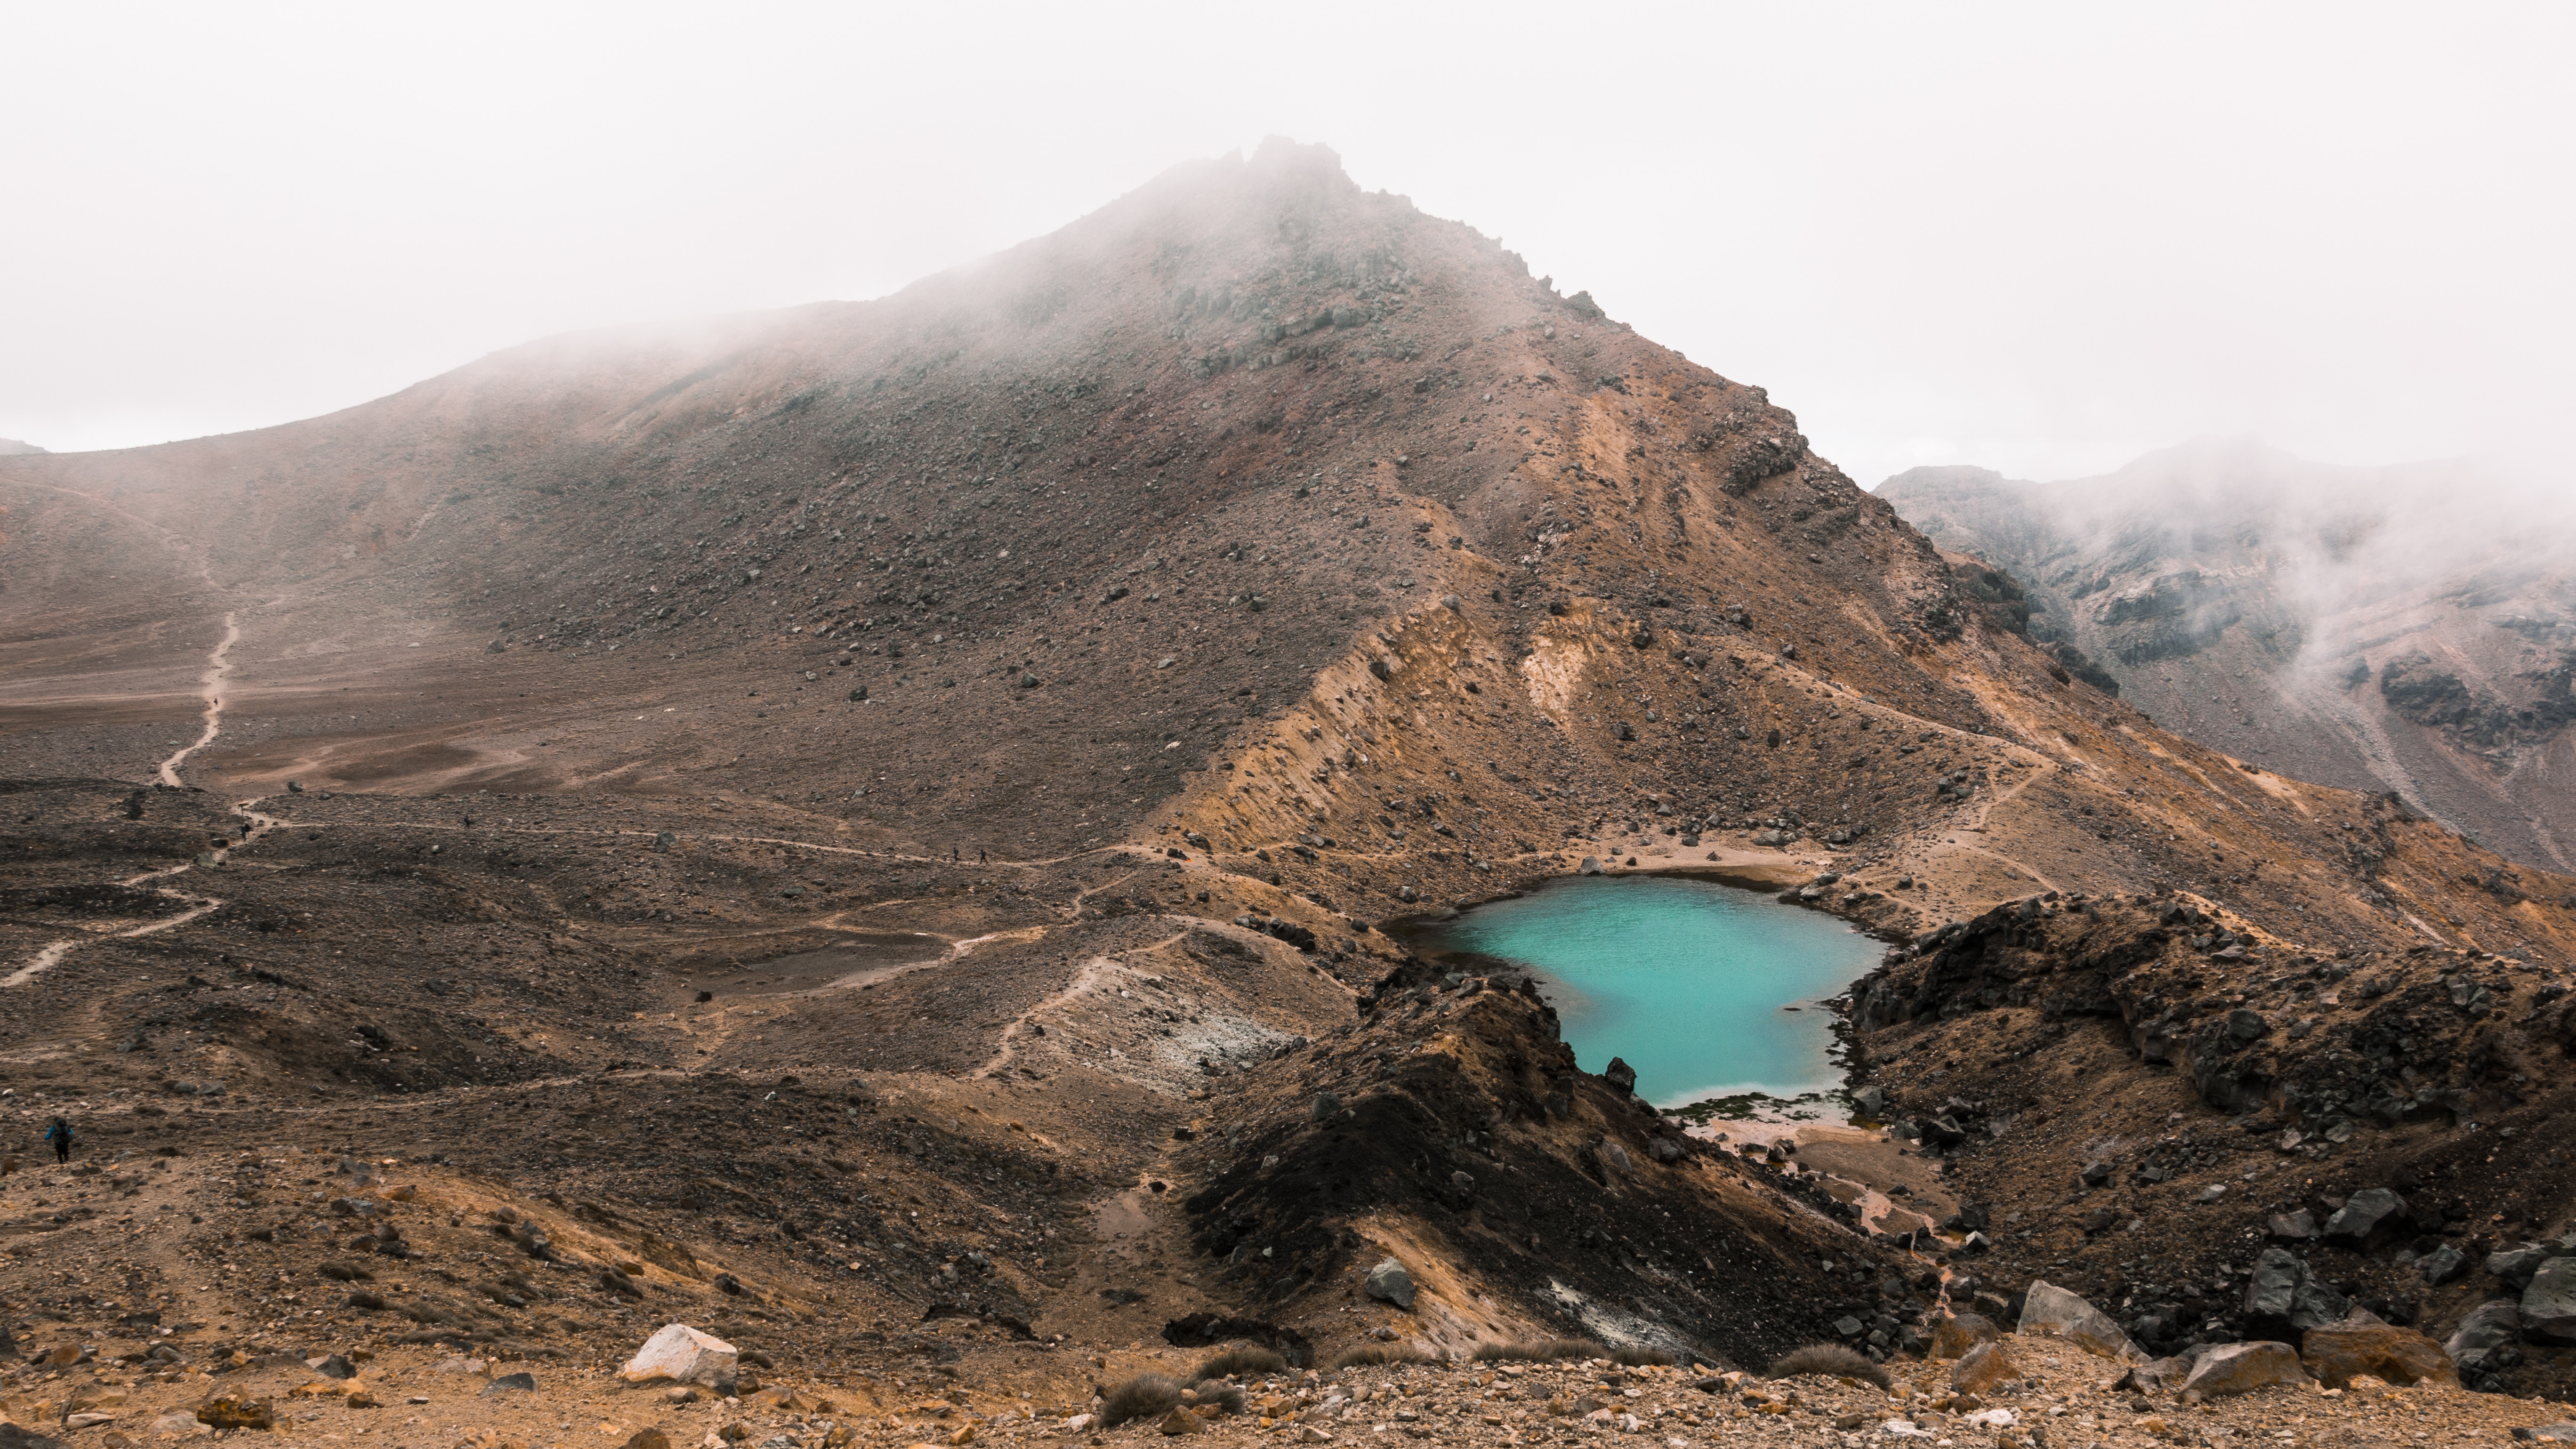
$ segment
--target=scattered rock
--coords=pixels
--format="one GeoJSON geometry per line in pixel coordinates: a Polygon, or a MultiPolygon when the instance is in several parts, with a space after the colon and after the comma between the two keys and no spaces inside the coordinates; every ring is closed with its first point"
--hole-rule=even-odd
{"type": "Polygon", "coordinates": [[[533,1392],[537,1386],[534,1375],[523,1371],[497,1377],[490,1381],[482,1391],[483,1396],[521,1392],[533,1392]]]}
{"type": "Polygon", "coordinates": [[[673,1322],[652,1334],[620,1371],[620,1377],[635,1384],[664,1378],[683,1383],[713,1383],[736,1368],[739,1356],[734,1346],[686,1325],[673,1322]]]}
{"type": "Polygon", "coordinates": [[[2334,1288],[2316,1280],[2305,1263],[2285,1249],[2272,1248],[2259,1255],[2243,1301],[2243,1310],[2261,1332],[2302,1332],[2342,1321],[2349,1311],[2348,1301],[2334,1288]]]}
{"type": "Polygon", "coordinates": [[[2192,1366],[2191,1359],[2174,1356],[2154,1359],[2146,1363],[2135,1365],[2113,1385],[2115,1391],[2141,1393],[2178,1391],[2186,1381],[2192,1366]]]}
{"type": "Polygon", "coordinates": [[[269,1430],[275,1427],[274,1403],[269,1399],[252,1399],[242,1394],[223,1394],[203,1400],[196,1408],[195,1420],[221,1431],[250,1428],[269,1430]]]}
{"type": "Polygon", "coordinates": [[[2296,1351],[2285,1343],[2266,1341],[2220,1345],[2202,1354],[2184,1384],[2186,1392],[2196,1392],[2209,1399],[2276,1386],[2303,1386],[2311,1380],[2296,1351]]]}
{"type": "Polygon", "coordinates": [[[625,1442],[621,1449],[672,1449],[671,1442],[667,1434],[660,1429],[647,1427],[638,1431],[625,1442]]]}
{"type": "Polygon", "coordinates": [[[2488,1272],[2511,1283],[2518,1289],[2526,1286],[2542,1264],[2554,1258],[2576,1256],[2576,1233],[2547,1243],[2529,1242],[2490,1253],[2483,1264],[2488,1272]]]}
{"type": "Polygon", "coordinates": [[[2534,1342],[2561,1346],[2576,1344],[2576,1258],[2553,1258],[2541,1264],[2524,1292],[2519,1307],[2524,1337],[2534,1342]]]}
{"type": "Polygon", "coordinates": [[[1602,1073],[1603,1081],[1623,1095],[1633,1095],[1638,1073],[1620,1057],[1614,1056],[1602,1073]]]}
{"type": "Polygon", "coordinates": [[[2467,1271],[2467,1258],[2456,1246],[2444,1244],[2417,1260],[2416,1269],[2428,1286],[2441,1286],[2459,1278],[2467,1271]]]}
{"type": "Polygon", "coordinates": [[[1932,1358],[1945,1360],[1962,1358],[1980,1344],[1997,1341],[2003,1336],[2000,1328],[1989,1319],[1975,1313],[1963,1313],[1942,1319],[1934,1327],[1931,1338],[1930,1354],[1932,1358]]]}
{"type": "Polygon", "coordinates": [[[2525,1442],[2576,1442],[2576,1423],[2561,1422],[2538,1426],[2519,1426],[2512,1429],[2511,1434],[2515,1440],[2525,1442]]]}
{"type": "Polygon", "coordinates": [[[2004,1342],[1999,1339],[1977,1344],[1958,1360],[1950,1376],[1951,1387],[1958,1393],[1990,1394],[2000,1384],[2022,1378],[2022,1371],[2004,1342]]]}
{"type": "Polygon", "coordinates": [[[2331,1389],[2346,1387],[2355,1376],[2367,1374],[2397,1385],[2425,1382],[2456,1387],[2459,1378],[2452,1362],[2439,1345],[2419,1332],[2360,1317],[2307,1330],[2302,1343],[2302,1357],[2309,1372],[2331,1389]]]}
{"type": "Polygon", "coordinates": [[[2016,1327],[2016,1332],[2055,1334],[2089,1351],[2125,1362],[2144,1363],[2149,1356],[2135,1346],[2118,1326],[2081,1296],[2041,1280],[2034,1280],[2026,1294],[2023,1311],[2016,1327]]]}
{"type": "Polygon", "coordinates": [[[2312,1242],[2319,1236],[2319,1229],[2312,1212],[2302,1209],[2291,1213],[2274,1215],[2268,1219],[2267,1228],[2270,1236],[2276,1241],[2295,1242],[2312,1242]]]}
{"type": "Polygon", "coordinates": [[[2466,1313],[2442,1348],[2462,1376],[2492,1374],[2512,1367],[2521,1361],[2519,1342],[2521,1331],[2519,1304],[2511,1299],[2496,1299],[2480,1305],[2466,1313]]]}
{"type": "Polygon", "coordinates": [[[2326,1222],[2322,1234],[2328,1242],[2365,1252],[2379,1246],[2412,1221],[2407,1203],[2393,1191],[2385,1188],[2368,1188],[2355,1193],[2326,1222]]]}
{"type": "Polygon", "coordinates": [[[1399,1261],[1391,1257],[1382,1261],[1368,1273],[1365,1283],[1366,1292],[1372,1298],[1392,1303],[1402,1309],[1411,1310],[1415,1302],[1416,1290],[1409,1273],[1399,1261]]]}

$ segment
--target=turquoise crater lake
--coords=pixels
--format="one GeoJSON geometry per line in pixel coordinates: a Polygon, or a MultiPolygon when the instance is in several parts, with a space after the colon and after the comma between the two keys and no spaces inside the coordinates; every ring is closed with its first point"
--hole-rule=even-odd
{"type": "Polygon", "coordinates": [[[1422,945],[1441,953],[1471,952],[1515,962],[1536,973],[1583,1070],[1598,1073],[1617,1055],[1638,1072],[1638,1095],[1663,1108],[1757,1092],[1785,1099],[1840,1088],[1843,1074],[1833,1061],[1833,1013],[1819,1003],[1841,994],[1876,964],[1883,946],[1838,920],[1738,888],[1677,878],[1578,877],[1549,883],[1528,895],[1480,906],[1422,930],[1422,945]]]}

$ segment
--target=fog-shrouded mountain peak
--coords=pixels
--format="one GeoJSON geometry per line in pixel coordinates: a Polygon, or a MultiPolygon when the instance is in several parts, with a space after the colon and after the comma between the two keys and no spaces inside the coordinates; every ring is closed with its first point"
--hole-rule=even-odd
{"type": "MultiPolygon", "coordinates": [[[[2395,803],[2272,771],[2142,716],[2094,661],[2128,670],[2363,660],[2403,708],[2439,714],[2439,618],[2557,648],[2529,582],[2524,635],[2464,602],[2391,644],[2365,606],[2317,614],[2318,553],[2403,559],[2404,528],[2363,509],[2311,541],[2218,488],[2165,515],[2029,520],[2066,491],[1954,473],[1939,543],[1821,457],[1765,390],[1660,347],[1471,227],[1353,184],[1326,149],[1276,143],[1166,173],[1055,232],[879,298],[535,341],[325,418],[145,449],[0,458],[0,997],[7,1121],[29,1142],[67,1110],[112,1175],[38,1174],[0,1285],[28,1337],[0,1386],[81,1428],[91,1386],[46,1375],[114,1357],[127,1425],[220,1393],[289,1405],[308,1437],[386,1427],[349,1391],[317,1400],[302,1366],[347,1351],[382,1388],[448,1400],[437,1364],[537,1359],[538,1394],[474,1398],[478,1444],[574,1420],[840,1444],[1067,1442],[1089,1426],[1093,1389],[1242,1340],[1319,1369],[1417,1376],[1412,1437],[1523,1445],[1551,1412],[1658,1414],[1658,1435],[1729,1406],[1669,1373],[1587,1410],[1601,1367],[1464,1372],[1479,1351],[1759,1364],[1818,1340],[1915,1363],[1952,1302],[2003,1317],[2037,1274],[2087,1293],[2162,1354],[2261,1328],[2215,1297],[2270,1216],[2421,1170],[2476,1224],[2576,1193],[2563,1071],[2576,880],[2505,860],[2395,803]],[[1433,953],[1422,924],[1530,891],[1632,889],[1759,888],[1746,910],[1825,912],[1883,943],[1882,964],[1829,1001],[1782,1001],[1781,1023],[1840,1012],[1853,1092],[1828,1103],[1649,1102],[1533,963],[1433,953]],[[739,1407],[611,1391],[609,1368],[670,1322],[739,1346],[739,1407]],[[2514,1124],[2523,1158],[2498,1166],[2450,1121],[2514,1124]],[[2048,631],[2128,598],[2090,658],[2048,631]],[[2172,1279],[2172,1302],[2124,1303],[2138,1262],[2172,1279]]],[[[1211,1443],[1363,1410],[1282,1374],[1211,1443]]],[[[2413,1270],[2321,1247],[2317,1268],[2393,1314],[2413,1270]]],[[[2538,1344],[2478,1384],[2565,1392],[2576,1353],[2538,1344]]],[[[2462,1282],[2409,1307],[2442,1333],[2483,1300],[2462,1282]]],[[[2519,678],[2498,654],[2461,691],[2519,678]]]]}

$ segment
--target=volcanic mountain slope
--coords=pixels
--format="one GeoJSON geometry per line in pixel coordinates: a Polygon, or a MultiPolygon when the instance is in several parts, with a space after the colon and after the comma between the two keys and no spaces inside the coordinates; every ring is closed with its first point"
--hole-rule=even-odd
{"type": "Polygon", "coordinates": [[[2523,490],[2501,470],[2458,462],[2369,469],[2314,464],[2243,439],[2211,440],[2151,455],[2107,477],[2036,486],[1975,468],[1918,468],[1888,481],[1879,492],[1936,542],[2002,568],[2027,594],[2033,634],[2095,660],[2131,701],[2190,737],[2308,779],[2359,789],[2390,789],[2516,858],[2564,870],[2576,864],[2576,605],[2576,525],[2561,490],[2523,490]]]}
{"type": "MultiPolygon", "coordinates": [[[[476,1251],[535,1258],[568,1300],[503,1288],[429,1317],[308,1296],[311,1250],[355,1236],[310,1184],[225,1198],[209,1162],[185,1234],[139,1235],[111,1180],[48,1176],[9,1208],[47,1249],[13,1258],[0,1292],[86,1332],[148,1301],[214,1343],[434,1338],[600,1358],[625,1346],[615,1303],[734,1314],[794,1357],[898,1387],[966,1351],[992,1384],[1035,1331],[1086,1346],[1247,1332],[1330,1352],[1383,1329],[1455,1347],[1485,1333],[1588,1332],[1733,1356],[1932,1308],[1922,1274],[1799,1173],[1708,1154],[1607,1082],[1571,1072],[1549,1016],[1508,978],[1426,968],[1379,927],[1607,862],[1768,884],[1902,938],[2052,892],[2223,909],[2302,954],[2379,953],[2409,990],[2436,970],[2411,944],[2564,965],[2573,886],[2353,793],[2282,778],[2168,734],[2031,643],[2014,603],[1806,450],[1788,413],[1559,293],[1491,240],[1352,185],[1324,151],[1282,145],[1172,174],[1057,234],[885,300],[524,347],[330,419],[129,453],[0,460],[9,536],[5,980],[30,1003],[0,1037],[14,1119],[33,1129],[68,1100],[107,1151],[212,1156],[281,1187],[314,1149],[393,1158],[444,1211],[384,1208],[463,1289],[489,1279],[476,1251]],[[1428,1285],[1407,1316],[1358,1296],[1357,1275],[1393,1252],[1428,1285]],[[532,1256],[494,1208],[579,1250],[532,1256]],[[40,1279],[76,1243],[92,1283],[40,1279]],[[250,1260],[265,1294],[201,1270],[250,1260]]],[[[1873,1022],[1861,1044],[1901,1102],[1944,1081],[1940,1012],[1873,1022]]],[[[2232,1252],[2246,1223],[2214,1213],[2167,1245],[2177,1263],[2232,1252]]],[[[1057,1393],[1088,1371],[1025,1359],[1057,1393]]]]}

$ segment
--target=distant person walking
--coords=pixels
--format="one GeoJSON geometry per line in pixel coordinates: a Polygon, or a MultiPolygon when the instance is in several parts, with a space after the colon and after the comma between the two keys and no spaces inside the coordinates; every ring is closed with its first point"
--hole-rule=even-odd
{"type": "Polygon", "coordinates": [[[66,1118],[58,1117],[51,1122],[44,1139],[56,1152],[58,1163],[68,1162],[75,1138],[72,1127],[66,1118]]]}

